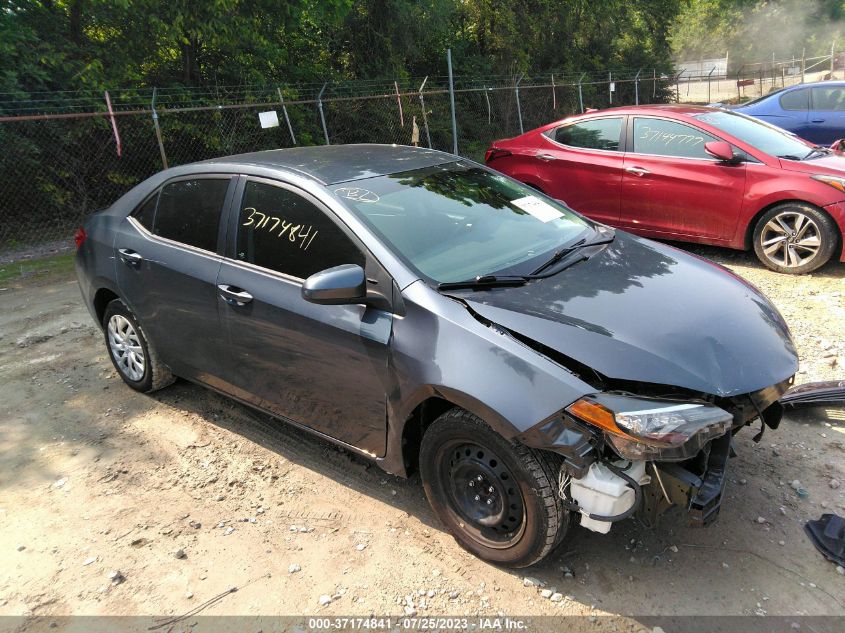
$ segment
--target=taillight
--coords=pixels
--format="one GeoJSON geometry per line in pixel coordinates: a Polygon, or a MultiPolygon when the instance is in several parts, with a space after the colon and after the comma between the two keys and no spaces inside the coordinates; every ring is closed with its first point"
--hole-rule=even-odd
{"type": "Polygon", "coordinates": [[[87,232],[81,227],[77,229],[77,230],[74,236],[74,241],[77,249],[79,249],[85,241],[87,237],[87,232]]]}
{"type": "Polygon", "coordinates": [[[507,156],[511,156],[512,154],[510,151],[492,146],[486,151],[485,156],[485,163],[489,163],[494,159],[507,156]]]}

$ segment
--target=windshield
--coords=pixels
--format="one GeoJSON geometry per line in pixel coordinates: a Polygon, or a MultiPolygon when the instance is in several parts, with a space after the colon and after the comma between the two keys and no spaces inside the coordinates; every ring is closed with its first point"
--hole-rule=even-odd
{"type": "Polygon", "coordinates": [[[524,185],[469,163],[454,162],[447,164],[335,185],[331,190],[384,240],[400,258],[424,276],[439,283],[460,281],[494,273],[512,273],[523,274],[532,271],[541,257],[585,235],[590,225],[582,218],[561,204],[524,185]]]}
{"type": "Polygon", "coordinates": [[[711,125],[728,134],[754,147],[767,154],[781,158],[786,158],[794,160],[801,160],[811,153],[812,146],[778,128],[750,117],[732,112],[722,111],[713,111],[695,116],[699,121],[711,125]]]}

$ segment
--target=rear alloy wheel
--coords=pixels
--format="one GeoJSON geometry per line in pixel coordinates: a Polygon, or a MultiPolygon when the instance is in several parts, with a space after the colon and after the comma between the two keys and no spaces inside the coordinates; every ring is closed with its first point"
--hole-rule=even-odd
{"type": "Polygon", "coordinates": [[[420,456],[420,468],[426,496],[438,517],[461,545],[474,554],[491,562],[512,567],[524,567],[536,563],[551,552],[567,531],[569,516],[557,494],[557,475],[561,462],[556,455],[531,449],[523,445],[507,441],[472,414],[456,408],[442,415],[427,429],[422,441],[420,456]]]}
{"type": "Polygon", "coordinates": [[[160,389],[174,382],[175,378],[169,370],[159,359],[157,354],[134,317],[125,304],[116,298],[107,305],[103,319],[104,334],[108,351],[113,364],[126,384],[138,391],[147,393],[160,389]]]}
{"type": "Polygon", "coordinates": [[[793,202],[777,205],[761,217],[755,229],[753,238],[755,253],[764,265],[777,272],[795,274],[807,273],[817,269],[827,263],[834,251],[837,242],[835,225],[829,216],[812,206],[804,203],[793,202]]]}

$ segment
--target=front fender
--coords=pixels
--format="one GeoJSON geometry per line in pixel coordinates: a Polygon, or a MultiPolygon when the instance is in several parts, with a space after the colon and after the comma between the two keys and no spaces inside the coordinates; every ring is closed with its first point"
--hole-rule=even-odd
{"type": "Polygon", "coordinates": [[[441,295],[419,280],[406,288],[403,295],[407,311],[405,317],[395,320],[389,361],[396,380],[388,399],[388,462],[395,467],[400,454],[404,427],[415,408],[429,397],[436,396],[475,414],[506,439],[510,439],[526,431],[581,397],[596,390],[569,370],[525,345],[504,330],[479,318],[462,302],[441,295]]]}

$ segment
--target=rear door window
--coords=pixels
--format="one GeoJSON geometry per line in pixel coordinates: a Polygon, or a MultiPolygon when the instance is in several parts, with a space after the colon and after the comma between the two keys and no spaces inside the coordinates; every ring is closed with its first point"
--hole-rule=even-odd
{"type": "Polygon", "coordinates": [[[622,117],[616,117],[591,120],[561,126],[551,131],[550,137],[558,143],[572,147],[588,149],[594,149],[610,151],[619,151],[620,137],[622,129],[622,117]]]}
{"type": "Polygon", "coordinates": [[[718,140],[714,137],[696,128],[680,123],[664,119],[644,118],[634,118],[633,153],[688,158],[714,159],[704,151],[705,143],[718,140]]]}
{"type": "Polygon", "coordinates": [[[221,213],[231,178],[199,178],[178,181],[167,184],[162,188],[153,223],[153,233],[158,236],[208,251],[215,252],[217,248],[219,225],[221,213]]]}
{"type": "Polygon", "coordinates": [[[306,198],[286,188],[250,180],[246,185],[239,213],[237,243],[237,259],[294,277],[302,279],[322,270],[344,264],[365,265],[364,255],[351,239],[323,210],[306,198]]]}
{"type": "Polygon", "coordinates": [[[780,98],[780,105],[784,110],[793,111],[807,111],[809,108],[809,89],[805,88],[791,91],[784,93],[780,98]]]}

